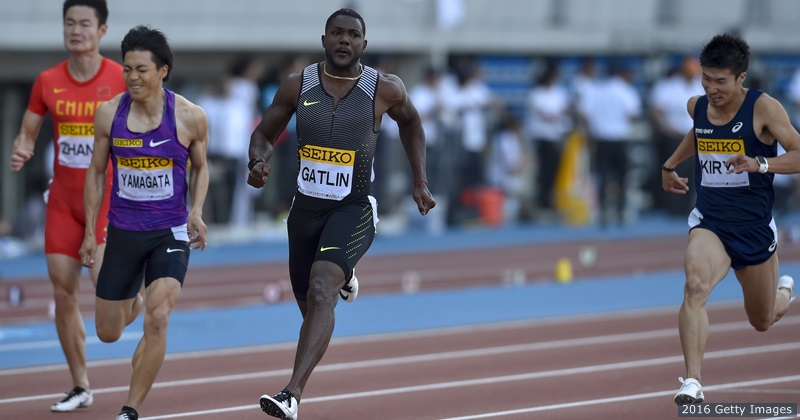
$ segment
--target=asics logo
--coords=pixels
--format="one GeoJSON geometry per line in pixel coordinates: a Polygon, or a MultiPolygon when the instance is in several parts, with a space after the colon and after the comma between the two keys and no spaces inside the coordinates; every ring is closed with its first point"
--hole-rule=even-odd
{"type": "Polygon", "coordinates": [[[735,133],[739,131],[742,128],[743,124],[742,122],[737,122],[732,129],[732,132],[735,133]]]}
{"type": "Polygon", "coordinates": [[[52,92],[56,94],[64,92],[68,89],[64,88],[54,88],[52,92]]]}
{"type": "Polygon", "coordinates": [[[166,250],[167,253],[180,252],[186,252],[182,249],[173,249],[168,247],[166,250]]]}
{"type": "Polygon", "coordinates": [[[306,100],[305,100],[303,104],[304,106],[308,106],[320,103],[320,101],[316,101],[310,102],[306,100]]]}
{"type": "Polygon", "coordinates": [[[151,148],[152,147],[156,147],[167,142],[171,141],[171,139],[168,139],[156,142],[151,139],[149,144],[151,148]]]}
{"type": "Polygon", "coordinates": [[[338,249],[342,249],[339,247],[321,247],[320,250],[322,252],[324,252],[328,250],[338,249]]]}
{"type": "Polygon", "coordinates": [[[775,251],[777,244],[776,240],[775,242],[774,240],[770,246],[769,245],[768,251],[771,252],[775,251]]]}

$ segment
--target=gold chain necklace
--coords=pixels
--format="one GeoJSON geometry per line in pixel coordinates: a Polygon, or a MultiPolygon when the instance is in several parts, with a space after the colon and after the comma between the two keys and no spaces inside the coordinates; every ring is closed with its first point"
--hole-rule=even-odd
{"type": "Polygon", "coordinates": [[[323,73],[327,76],[336,79],[344,80],[348,80],[352,81],[357,80],[363,75],[363,64],[360,64],[360,71],[358,75],[354,77],[346,77],[333,75],[327,72],[326,69],[326,63],[327,62],[323,63],[323,73]]]}

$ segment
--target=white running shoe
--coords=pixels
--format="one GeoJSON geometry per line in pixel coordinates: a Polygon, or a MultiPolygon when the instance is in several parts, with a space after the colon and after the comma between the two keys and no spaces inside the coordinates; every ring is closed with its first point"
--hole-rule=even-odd
{"type": "Polygon", "coordinates": [[[340,297],[345,301],[350,303],[354,301],[358,295],[359,287],[358,279],[357,279],[353,269],[353,273],[350,279],[342,288],[339,292],[340,297]]]}
{"type": "Polygon", "coordinates": [[[66,397],[51,406],[51,411],[56,412],[69,412],[81,407],[90,407],[93,403],[93,398],[91,392],[79,387],[74,387],[66,396],[66,397]]]}
{"type": "Polygon", "coordinates": [[[677,379],[683,384],[673,399],[677,405],[694,404],[698,404],[704,402],[704,396],[701,384],[696,379],[692,378],[683,379],[681,376],[677,379]]]}
{"type": "Polygon", "coordinates": [[[282,420],[297,420],[298,406],[297,401],[290,391],[285,389],[273,397],[265,394],[260,397],[260,405],[262,410],[271,416],[276,417],[282,420]]]}
{"type": "Polygon", "coordinates": [[[790,299],[790,304],[795,298],[793,294],[794,281],[792,277],[787,275],[783,275],[778,280],[778,284],[777,289],[785,288],[789,291],[790,299]]]}

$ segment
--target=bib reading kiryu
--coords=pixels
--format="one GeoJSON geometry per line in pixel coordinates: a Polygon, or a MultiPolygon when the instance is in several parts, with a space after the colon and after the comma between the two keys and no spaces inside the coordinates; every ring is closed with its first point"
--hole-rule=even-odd
{"type": "Polygon", "coordinates": [[[697,138],[697,150],[702,176],[701,186],[705,187],[720,188],[743,187],[749,186],[749,176],[747,172],[743,172],[739,174],[733,173],[728,174],[727,172],[730,168],[725,166],[725,162],[734,155],[745,154],[744,140],[740,139],[715,139],[697,138]]]}

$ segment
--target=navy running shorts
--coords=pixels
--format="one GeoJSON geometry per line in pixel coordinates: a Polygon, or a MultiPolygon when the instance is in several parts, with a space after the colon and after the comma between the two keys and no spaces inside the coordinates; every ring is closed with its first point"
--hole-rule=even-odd
{"type": "Polygon", "coordinates": [[[709,220],[703,217],[698,210],[694,209],[689,217],[690,230],[696,228],[703,228],[712,232],[718,237],[723,244],[731,260],[731,267],[736,270],[749,266],[758,265],[768,260],[776,252],[778,243],[777,228],[773,218],[769,223],[765,223],[750,225],[731,225],[709,220]]]}

